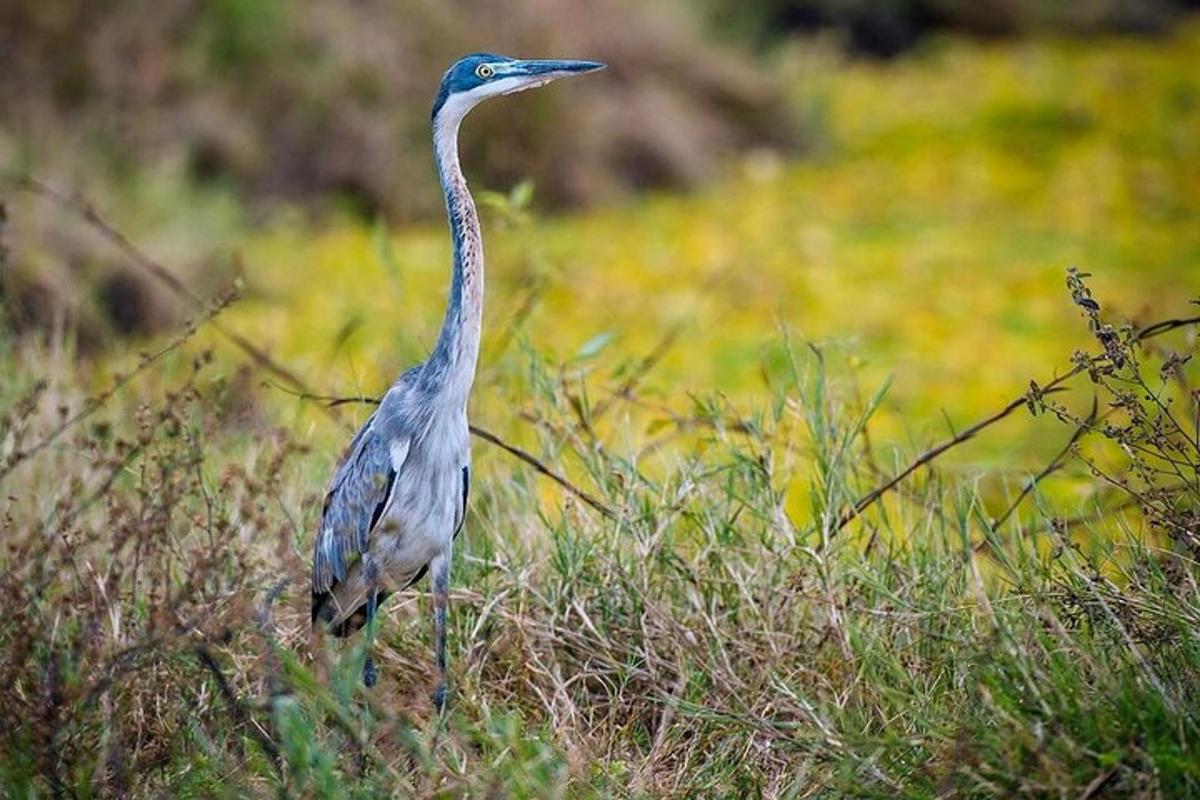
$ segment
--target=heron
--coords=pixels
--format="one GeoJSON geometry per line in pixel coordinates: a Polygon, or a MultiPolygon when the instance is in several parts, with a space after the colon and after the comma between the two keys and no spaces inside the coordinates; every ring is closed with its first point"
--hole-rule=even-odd
{"type": "MultiPolygon", "coordinates": [[[[435,654],[438,682],[432,701],[440,712],[445,706],[447,694],[446,623],[453,544],[464,524],[471,476],[470,440],[467,407],[477,365],[483,314],[484,258],[479,217],[459,162],[457,133],[466,114],[483,100],[541,86],[558,79],[604,68],[600,62],[577,60],[529,60],[479,52],[456,61],[443,76],[432,110],[433,148],[452,239],[452,266],[447,307],[438,338],[427,360],[404,371],[387,391],[373,413],[357,431],[329,483],[315,542],[312,572],[312,624],[343,638],[367,626],[371,636],[376,612],[390,593],[409,588],[429,572],[433,590],[435,654]]],[[[379,675],[368,645],[362,680],[370,688],[379,675]]]]}

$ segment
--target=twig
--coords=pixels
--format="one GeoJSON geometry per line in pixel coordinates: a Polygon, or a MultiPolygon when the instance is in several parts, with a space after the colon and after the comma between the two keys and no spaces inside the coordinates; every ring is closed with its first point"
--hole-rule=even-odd
{"type": "Polygon", "coordinates": [[[232,294],[218,301],[198,323],[194,321],[181,333],[157,351],[143,357],[139,364],[127,374],[120,375],[108,389],[93,397],[77,412],[63,421],[47,435],[29,448],[15,451],[8,457],[7,462],[0,466],[0,480],[6,477],[20,464],[45,449],[62,435],[103,406],[126,385],[152,365],[187,342],[204,322],[211,322],[232,300],[232,294]]]}
{"type": "Polygon", "coordinates": [[[1079,797],[1079,800],[1092,800],[1092,798],[1099,796],[1102,791],[1118,773],[1122,766],[1122,763],[1117,763],[1108,770],[1097,775],[1085,788],[1083,792],[1079,797]]]}
{"type": "Polygon", "coordinates": [[[267,381],[264,386],[284,392],[302,400],[311,400],[319,402],[330,408],[348,404],[358,403],[377,406],[382,402],[381,398],[362,396],[347,396],[323,395],[305,391],[298,391],[291,388],[267,381]]]}
{"type": "MultiPolygon", "coordinates": [[[[119,230],[107,222],[98,212],[93,204],[78,192],[66,193],[30,176],[6,176],[8,181],[20,189],[48,200],[77,214],[134,263],[160,281],[178,296],[201,310],[206,302],[170,271],[139,248],[119,230]]],[[[258,347],[235,331],[215,322],[212,327],[228,339],[260,366],[301,391],[308,391],[307,386],[296,374],[280,364],[258,347]]]]}
{"type": "MultiPolygon", "coordinates": [[[[925,452],[902,471],[858,500],[853,507],[841,516],[834,531],[835,534],[914,472],[949,450],[967,441],[985,429],[1009,416],[1019,408],[1029,402],[1030,396],[1026,393],[1014,399],[1001,410],[973,425],[948,440],[925,452]]],[[[1142,341],[1182,327],[1200,324],[1200,317],[1190,317],[1163,321],[1146,326],[1134,334],[1137,340],[1142,341]]],[[[1082,367],[1076,366],[1069,372],[1059,377],[1037,390],[1040,396],[1062,390],[1062,384],[1082,371],[1082,367]]]]}
{"type": "Polygon", "coordinates": [[[550,469],[535,457],[527,452],[506,442],[491,432],[477,426],[472,425],[469,430],[473,435],[498,447],[531,466],[534,470],[557,483],[564,489],[577,497],[602,515],[610,519],[615,519],[617,515],[614,511],[597,499],[550,469]]]}
{"type": "MultiPolygon", "coordinates": [[[[603,515],[611,519],[616,519],[616,513],[602,502],[551,469],[530,453],[505,441],[497,435],[478,426],[471,425],[469,429],[471,434],[501,449],[532,467],[537,472],[547,477],[603,515]]],[[[303,399],[315,400],[331,406],[353,403],[380,405],[381,399],[366,397],[347,397],[295,392],[276,384],[272,387],[287,392],[303,399]]]]}
{"type": "Polygon", "coordinates": [[[1200,316],[1196,317],[1184,318],[1162,321],[1148,326],[1137,332],[1135,340],[1140,341],[1180,328],[1200,324],[1200,316]]]}
{"type": "MultiPolygon", "coordinates": [[[[980,432],[1011,415],[1015,411],[1029,403],[1029,392],[1027,392],[1009,402],[1003,409],[978,422],[922,454],[906,468],[893,477],[858,500],[853,507],[840,517],[832,534],[836,534],[869,507],[894,488],[915,471],[931,462],[944,453],[973,438],[980,432]]],[[[1041,395],[1061,390],[1062,384],[1083,370],[1079,367],[1075,367],[1069,372],[1057,378],[1037,391],[1041,395]]]]}
{"type": "Polygon", "coordinates": [[[260,748],[269,759],[281,777],[284,777],[284,766],[279,749],[275,742],[256,725],[248,709],[233,691],[219,665],[205,645],[199,645],[196,649],[197,656],[201,663],[213,676],[223,697],[229,706],[231,714],[237,723],[244,726],[251,734],[260,748]]]}
{"type": "Polygon", "coordinates": [[[1033,490],[1041,480],[1060,469],[1067,456],[1078,441],[1091,429],[1097,418],[1098,407],[1097,400],[1094,396],[1092,408],[1088,416],[1076,429],[1068,441],[1047,466],[1029,481],[1006,511],[994,522],[993,528],[999,528],[1012,516],[1023,501],[1033,490]]]}

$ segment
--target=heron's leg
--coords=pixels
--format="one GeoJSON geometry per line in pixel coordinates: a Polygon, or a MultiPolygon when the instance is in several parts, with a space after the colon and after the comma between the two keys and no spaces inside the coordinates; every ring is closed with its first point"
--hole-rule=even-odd
{"type": "Polygon", "coordinates": [[[367,653],[363,668],[363,683],[367,688],[371,688],[378,682],[378,670],[373,658],[373,643],[375,624],[375,615],[378,605],[378,589],[372,589],[367,604],[367,653]]]}
{"type": "Polygon", "coordinates": [[[444,552],[433,559],[430,565],[431,578],[434,591],[435,655],[439,681],[433,696],[433,703],[439,712],[444,711],[448,693],[446,643],[446,618],[449,599],[449,584],[451,553],[451,546],[448,544],[444,552]]]}
{"type": "Polygon", "coordinates": [[[376,624],[375,618],[378,607],[379,596],[377,567],[369,557],[364,566],[367,578],[371,586],[366,605],[366,630],[367,637],[366,644],[367,652],[363,668],[363,683],[368,688],[372,688],[378,681],[378,670],[373,658],[373,643],[376,624]]]}

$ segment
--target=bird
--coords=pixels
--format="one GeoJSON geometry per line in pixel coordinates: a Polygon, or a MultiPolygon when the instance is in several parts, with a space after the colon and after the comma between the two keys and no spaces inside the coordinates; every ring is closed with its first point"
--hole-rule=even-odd
{"type": "MultiPolygon", "coordinates": [[[[452,240],[451,274],[446,311],[439,335],[427,359],[401,373],[351,440],[328,485],[314,546],[311,587],[313,627],[344,638],[367,626],[371,636],[376,626],[371,624],[381,604],[392,592],[404,590],[429,573],[433,589],[435,654],[438,682],[432,701],[441,712],[447,699],[446,621],[453,545],[464,524],[471,478],[470,436],[467,409],[478,359],[483,315],[484,257],[479,217],[460,164],[457,137],[465,115],[483,100],[542,86],[561,78],[593,72],[606,66],[598,61],[521,59],[488,53],[476,53],[458,59],[443,76],[431,111],[433,149],[452,240]]],[[[368,688],[376,683],[379,675],[368,645],[362,678],[368,688]]]]}

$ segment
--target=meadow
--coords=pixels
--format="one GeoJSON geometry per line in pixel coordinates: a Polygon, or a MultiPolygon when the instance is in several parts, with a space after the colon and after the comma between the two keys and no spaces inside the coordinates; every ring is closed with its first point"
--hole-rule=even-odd
{"type": "MultiPolygon", "coordinates": [[[[553,362],[587,361],[578,365],[600,386],[619,382],[621,371],[671,334],[675,342],[654,366],[655,388],[673,401],[690,392],[718,392],[750,409],[786,368],[780,335],[829,345],[866,394],[891,379],[882,436],[906,444],[946,432],[944,415],[959,425],[1004,403],[1033,379],[1050,375],[1087,341],[1087,333],[1063,301],[1068,265],[1094,272],[1098,290],[1129,318],[1144,321],[1182,311],[1197,291],[1193,271],[1200,257],[1200,229],[1194,224],[1200,190],[1200,80],[1183,66],[1200,42],[1192,28],[1168,45],[1136,43],[981,46],[948,42],[900,66],[832,65],[818,57],[792,66],[805,102],[826,119],[827,141],[814,161],[793,166],[764,153],[748,157],[727,180],[697,195],[667,196],[575,217],[543,220],[521,209],[528,185],[514,196],[490,195],[489,304],[483,380],[473,411],[487,426],[515,433],[508,410],[521,402],[527,347],[553,362]]],[[[401,367],[423,356],[439,324],[449,246],[440,225],[388,238],[379,227],[341,225],[317,235],[285,224],[240,246],[250,296],[232,311],[240,329],[265,342],[286,362],[346,393],[377,393],[401,367]]],[[[1030,469],[1046,454],[1041,430],[1012,428],[1006,442],[982,442],[975,452],[984,467],[1030,469]]],[[[636,414],[620,428],[635,446],[656,417],[636,414]]]]}
{"type": "MultiPolygon", "coordinates": [[[[343,648],[309,636],[307,566],[323,483],[349,433],[399,369],[424,356],[439,323],[450,250],[443,229],[338,218],[316,229],[285,213],[257,225],[227,224],[228,207],[208,197],[197,215],[132,205],[103,219],[164,261],[214,231],[214,282],[239,277],[180,330],[96,356],[69,338],[1,337],[0,440],[3,745],[0,779],[8,796],[281,796],[1200,797],[1200,541],[1200,419],[1193,325],[1146,326],[1195,317],[1200,273],[1200,29],[1191,24],[1163,40],[936,41],[895,63],[848,62],[819,48],[779,52],[777,66],[822,134],[815,153],[795,163],[763,149],[732,163],[722,179],[692,194],[660,194],[564,216],[542,214],[536,186],[479,187],[488,249],[488,314],[472,420],[509,446],[477,440],[471,505],[455,568],[451,623],[452,703],[445,718],[433,712],[430,603],[417,589],[392,600],[375,634],[381,685],[361,688],[362,640],[343,648]],[[922,468],[851,520],[849,510],[928,449],[1016,401],[1017,410],[922,468]],[[234,331],[304,383],[265,370],[223,331],[234,331]],[[1062,393],[1040,390],[1070,372],[1062,393]],[[155,247],[187,224],[187,237],[155,247]]],[[[60,207],[60,224],[85,226],[60,207]]]]}

